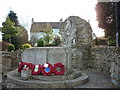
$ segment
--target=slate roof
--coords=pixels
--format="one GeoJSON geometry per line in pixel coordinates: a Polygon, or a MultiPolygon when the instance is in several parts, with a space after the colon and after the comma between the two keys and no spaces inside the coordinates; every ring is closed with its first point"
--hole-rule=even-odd
{"type": "Polygon", "coordinates": [[[31,26],[30,32],[43,32],[43,31],[47,24],[48,23],[53,27],[51,28],[58,29],[60,25],[60,22],[33,22],[31,26]]]}

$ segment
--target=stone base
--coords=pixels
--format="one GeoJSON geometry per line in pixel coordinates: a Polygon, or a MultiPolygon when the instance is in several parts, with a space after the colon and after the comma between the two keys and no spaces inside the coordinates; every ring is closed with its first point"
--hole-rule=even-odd
{"type": "Polygon", "coordinates": [[[15,71],[12,71],[7,74],[9,84],[8,82],[7,87],[8,88],[60,88],[73,87],[77,85],[79,85],[84,83],[88,81],[88,75],[84,73],[78,72],[80,74],[75,74],[75,72],[72,73],[74,74],[68,75],[68,76],[65,81],[65,78],[63,78],[62,77],[66,77],[64,75],[62,76],[43,76],[41,77],[42,76],[37,77],[37,76],[30,77],[25,79],[26,78],[21,78],[19,72],[18,74],[17,70],[13,70],[15,71]],[[72,78],[69,77],[72,75],[72,78]],[[50,77],[52,77],[51,79],[50,81],[50,77]],[[61,77],[61,80],[60,81],[60,77],[61,77]],[[69,79],[71,80],[68,80],[69,79]]]}
{"type": "Polygon", "coordinates": [[[72,73],[65,75],[56,76],[54,75],[49,76],[37,75],[33,75],[32,78],[37,80],[48,81],[59,81],[70,80],[78,77],[82,75],[82,72],[80,71],[78,71],[74,69],[72,73]]]}

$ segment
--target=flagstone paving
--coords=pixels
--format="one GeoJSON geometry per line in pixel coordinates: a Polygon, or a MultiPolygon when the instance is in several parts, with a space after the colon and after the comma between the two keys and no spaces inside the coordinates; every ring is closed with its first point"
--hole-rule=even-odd
{"type": "Polygon", "coordinates": [[[104,73],[99,71],[99,72],[96,70],[92,69],[88,69],[86,70],[82,70],[82,72],[86,72],[84,73],[88,74],[89,78],[89,81],[86,83],[85,84],[76,86],[75,88],[117,88],[111,83],[109,75],[105,74],[104,73]]]}

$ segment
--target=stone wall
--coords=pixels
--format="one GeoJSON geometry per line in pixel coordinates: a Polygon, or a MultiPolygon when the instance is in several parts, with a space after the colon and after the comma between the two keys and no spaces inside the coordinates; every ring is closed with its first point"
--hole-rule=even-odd
{"type": "Polygon", "coordinates": [[[14,51],[10,53],[11,55],[11,69],[13,70],[17,68],[19,64],[19,63],[21,60],[21,56],[22,50],[16,50],[18,51],[14,51]]]}
{"type": "Polygon", "coordinates": [[[2,52],[2,70],[3,74],[6,74],[10,69],[11,71],[11,57],[10,52],[2,52]]]}
{"type": "Polygon", "coordinates": [[[120,87],[120,49],[116,49],[115,47],[111,46],[97,46],[93,47],[85,46],[80,46],[82,47],[77,47],[73,48],[73,55],[72,64],[73,68],[75,68],[79,70],[79,69],[83,69],[92,68],[102,72],[109,75],[111,79],[111,82],[116,85],[118,86],[119,85],[120,87]]]}
{"type": "Polygon", "coordinates": [[[2,52],[0,50],[0,76],[2,73],[2,52]]]}
{"type": "Polygon", "coordinates": [[[89,59],[90,61],[91,55],[90,50],[91,46],[85,45],[84,46],[80,46],[78,47],[72,48],[72,53],[73,51],[72,55],[73,53],[72,60],[72,64],[73,68],[78,69],[78,70],[85,69],[89,67],[88,65],[89,59]]]}
{"type": "Polygon", "coordinates": [[[115,48],[116,47],[111,47],[105,46],[107,47],[103,46],[105,47],[101,46],[97,46],[92,48],[91,49],[91,60],[89,60],[88,65],[88,67],[96,69],[102,71],[107,74],[110,75],[111,79],[111,82],[115,84],[115,85],[119,85],[120,87],[120,50],[115,48]]]}
{"type": "Polygon", "coordinates": [[[8,71],[16,69],[18,67],[19,63],[20,60],[21,62],[21,52],[23,51],[16,51],[10,52],[2,51],[2,70],[4,73],[5,75],[8,71]]]}

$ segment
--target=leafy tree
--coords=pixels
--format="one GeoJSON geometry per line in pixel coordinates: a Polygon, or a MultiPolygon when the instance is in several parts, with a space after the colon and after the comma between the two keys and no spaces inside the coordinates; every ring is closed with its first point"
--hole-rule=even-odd
{"type": "Polygon", "coordinates": [[[7,42],[11,43],[11,38],[12,36],[16,36],[19,32],[20,28],[14,26],[14,22],[13,22],[8,18],[6,18],[6,21],[4,23],[2,28],[3,38],[4,41],[9,41],[7,42]]]}
{"type": "MultiPolygon", "coordinates": [[[[116,32],[116,23],[115,8],[115,3],[113,2],[98,2],[95,9],[96,11],[98,23],[98,26],[103,29],[104,29],[106,39],[107,38],[109,37],[109,40],[115,40],[116,36],[115,38],[116,32]]],[[[118,12],[119,14],[120,12],[120,8],[118,12]]],[[[118,21],[119,23],[120,25],[120,21],[118,21]]],[[[119,37],[120,39],[120,36],[119,37]]]]}
{"type": "MultiPolygon", "coordinates": [[[[28,36],[27,31],[23,26],[19,24],[18,17],[15,15],[17,14],[12,11],[11,10],[7,17],[6,19],[6,21],[8,17],[10,21],[14,23],[14,25],[13,26],[20,29],[17,31],[20,32],[16,35],[11,35],[10,41],[13,45],[14,43],[15,48],[17,49],[22,48],[22,44],[29,42],[28,41],[28,36]]],[[[8,38],[6,38],[5,34],[3,34],[3,38],[5,38],[2,40],[9,42],[8,38]]],[[[3,26],[6,25],[4,21],[3,23],[3,26]]]]}
{"type": "Polygon", "coordinates": [[[22,45],[26,43],[28,43],[28,35],[26,29],[24,27],[20,26],[19,29],[20,27],[20,31],[18,35],[12,37],[12,42],[11,40],[12,44],[14,44],[16,49],[22,48],[22,45]]]}
{"type": "Polygon", "coordinates": [[[9,19],[13,22],[14,22],[16,27],[20,25],[19,24],[18,18],[15,12],[11,10],[9,14],[8,15],[9,19]]]}
{"type": "Polygon", "coordinates": [[[48,23],[47,22],[46,28],[44,30],[45,36],[44,34],[43,38],[45,42],[45,45],[48,46],[49,46],[50,42],[53,38],[53,31],[52,26],[48,23]]]}
{"type": "Polygon", "coordinates": [[[2,28],[0,26],[0,31],[2,31],[2,28]]]}
{"type": "Polygon", "coordinates": [[[29,42],[28,41],[28,36],[27,31],[23,26],[19,24],[18,18],[15,12],[14,11],[10,11],[10,14],[9,12],[8,17],[11,18],[9,19],[15,23],[14,27],[15,26],[20,28],[20,32],[19,30],[20,33],[17,35],[12,37],[12,43],[15,45],[16,49],[22,48],[22,44],[29,42]]]}

